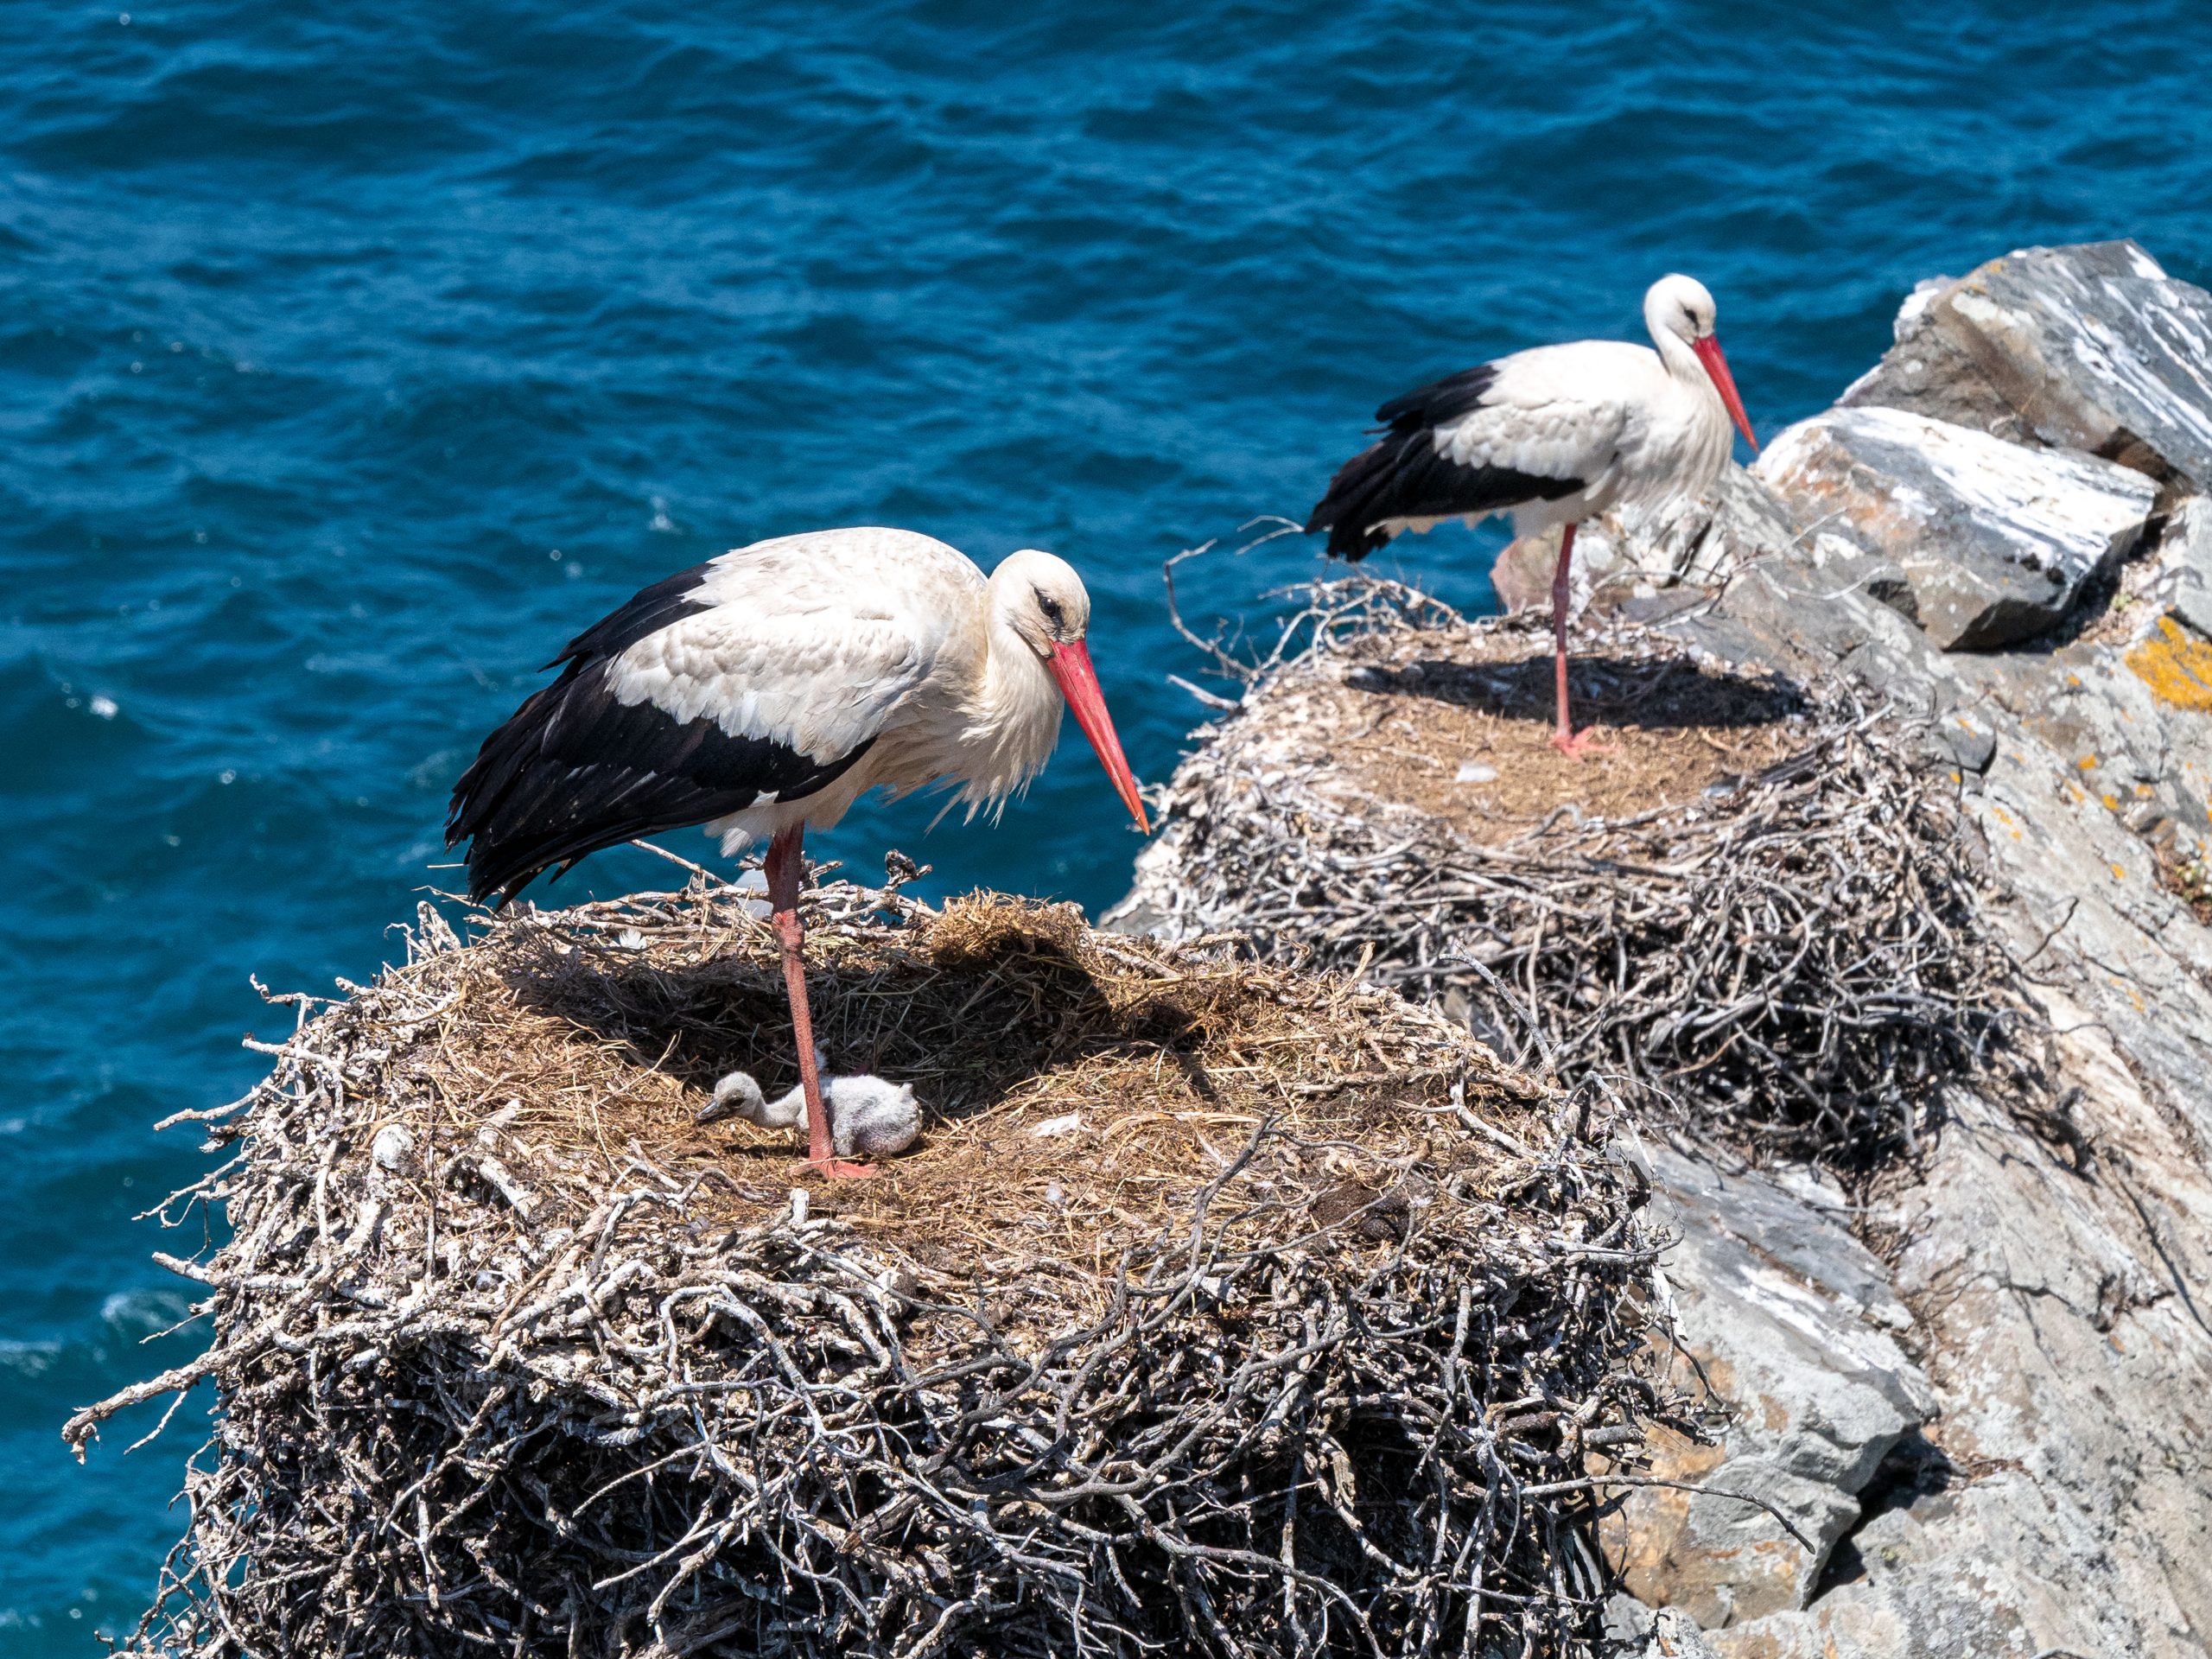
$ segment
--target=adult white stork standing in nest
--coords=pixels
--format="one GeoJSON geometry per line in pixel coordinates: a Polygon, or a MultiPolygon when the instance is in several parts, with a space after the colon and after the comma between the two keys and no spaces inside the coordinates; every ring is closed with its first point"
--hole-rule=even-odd
{"type": "Polygon", "coordinates": [[[804,533],[753,543],[652,585],[570,642],[550,665],[563,671],[489,736],[454,790],[447,830],[449,846],[467,838],[470,896],[510,899],[544,869],[565,869],[594,850],[670,829],[702,823],[730,855],[755,838],[766,839],[766,874],[793,1022],[813,1164],[837,1177],[871,1173],[833,1157],[831,1121],[823,1108],[804,972],[798,899],[804,830],[833,826],[861,793],[881,785],[896,794],[943,784],[970,810],[999,806],[1043,767],[1056,742],[1065,702],[1141,830],[1147,821],[1087,651],[1090,598],[1075,570],[1054,555],[1030,550],[1009,554],[988,577],[953,547],[901,529],[858,528],[804,533]]]}
{"type": "Polygon", "coordinates": [[[1567,634],[1570,560],[1578,523],[1624,504],[1653,508],[1675,498],[1696,498],[1718,479],[1730,454],[1732,420],[1755,451],[1758,444],[1714,331],[1716,303],[1703,284],[1684,275],[1667,275],[1647,290],[1643,314],[1656,352],[1624,341],[1588,340],[1527,349],[1446,378],[1385,404],[1376,412],[1382,435],[1338,470],[1305,528],[1329,532],[1328,552],[1356,563],[1402,531],[1510,512],[1518,537],[1560,527],[1560,545],[1553,584],[1556,695],[1555,745],[1573,755],[1591,746],[1573,733],[1569,711],[1567,634]]]}

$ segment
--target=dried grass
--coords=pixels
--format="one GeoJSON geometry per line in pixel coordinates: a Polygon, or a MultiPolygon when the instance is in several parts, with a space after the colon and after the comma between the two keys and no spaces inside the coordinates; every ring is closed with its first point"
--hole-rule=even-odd
{"type": "Polygon", "coordinates": [[[67,1433],[79,1450],[117,1411],[213,1381],[217,1428],[188,1473],[191,1523],[131,1651],[170,1655],[735,1654],[1581,1653],[1601,1590],[1589,1532],[1604,1493],[1637,1477],[1593,1478],[1588,1454],[1630,1459],[1656,1392],[1639,1179],[1605,1155],[1592,1108],[1507,1071],[1450,1022],[1384,993],[1247,960],[1217,940],[1169,949],[1091,933],[1074,912],[982,895],[942,909],[840,882],[809,894],[813,1007],[833,1064],[913,1082],[929,1113],[924,1141],[878,1179],[791,1198],[795,1145],[693,1119],[716,1074],[741,1065],[775,1088],[793,1071],[772,935],[737,892],[698,880],[686,892],[493,921],[466,946],[427,906],[406,963],[325,1007],[305,997],[267,1082],[207,1120],[232,1159],[162,1211],[181,1226],[222,1205],[229,1242],[176,1268],[203,1283],[214,1340],[205,1357],[79,1414],[67,1433]]]}
{"type": "Polygon", "coordinates": [[[1953,1080],[2019,1081],[2033,1025],[2005,950],[1979,918],[1985,884],[1957,808],[1956,774],[1930,770],[1922,740],[1837,685],[1817,693],[1702,662],[1670,638],[1623,624],[1582,632],[1574,664],[1577,709],[1612,752],[1578,764],[1549,747],[1551,660],[1534,619],[1468,622],[1436,601],[1387,582],[1357,579],[1318,585],[1232,713],[1206,732],[1169,787],[1164,836],[1140,860],[1138,890],[1112,923],[1173,938],[1243,930],[1273,959],[1345,969],[1440,1007],[1516,1062],[1613,1089],[1646,1121],[1679,1123],[1761,1158],[1787,1154],[1862,1173],[1917,1146],[1953,1080]]]}

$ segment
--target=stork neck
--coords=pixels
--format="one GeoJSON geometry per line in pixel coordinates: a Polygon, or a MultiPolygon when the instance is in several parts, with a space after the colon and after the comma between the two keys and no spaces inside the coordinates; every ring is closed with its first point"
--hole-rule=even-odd
{"type": "Polygon", "coordinates": [[[1653,327],[1650,331],[1658,355],[1674,379],[1711,391],[1710,378],[1702,363],[1689,343],[1671,329],[1662,327],[1653,327]]]}
{"type": "Polygon", "coordinates": [[[986,625],[983,671],[977,687],[977,701],[984,705],[1002,705],[1009,696],[1019,696],[1026,686],[1024,669],[1034,664],[1041,678],[1049,681],[1035,652],[1020,635],[995,608],[986,625]]]}
{"type": "Polygon", "coordinates": [[[1012,626],[995,613],[987,624],[983,666],[965,713],[964,742],[982,750],[980,771],[992,778],[995,793],[1014,789],[1043,766],[1057,738],[1063,704],[1059,691],[1043,660],[1012,626]]]}

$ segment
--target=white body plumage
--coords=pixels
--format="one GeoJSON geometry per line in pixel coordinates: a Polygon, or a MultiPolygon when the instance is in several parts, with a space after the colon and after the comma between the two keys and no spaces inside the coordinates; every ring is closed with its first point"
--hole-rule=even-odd
{"type": "Polygon", "coordinates": [[[679,721],[710,718],[728,736],[765,738],[827,765],[866,742],[869,750],[834,780],[800,800],[759,802],[706,824],[728,855],[793,824],[833,826],[863,792],[880,785],[899,793],[950,780],[972,814],[1019,792],[1050,757],[1059,731],[1063,698],[1038,652],[1014,630],[1002,597],[1027,597],[1035,579],[1047,575],[1082,591],[1071,571],[1052,555],[1028,550],[1008,556],[989,579],[961,552],[924,535],[896,529],[865,528],[801,534],[754,544],[710,563],[693,596],[704,607],[629,645],[609,663],[608,685],[623,704],[649,703],[679,721]]]}
{"type": "Polygon", "coordinates": [[[1338,471],[1306,527],[1329,531],[1329,552],[1357,561],[1402,531],[1510,512],[1520,535],[1572,524],[1619,505],[1656,506],[1670,499],[1700,495],[1719,477],[1731,449],[1730,423],[1751,435],[1713,330],[1714,301],[1695,279],[1675,274],[1656,281],[1646,293],[1643,314],[1654,346],[1595,340],[1523,350],[1442,378],[1384,404],[1376,413],[1383,434],[1338,471]]]}
{"type": "Polygon", "coordinates": [[[776,839],[837,823],[860,795],[880,785],[897,793],[943,784],[973,813],[1018,793],[1050,758],[1066,706],[1084,728],[1134,818],[1145,823],[1136,784],[1119,748],[1087,649],[1090,599],[1076,571],[1052,554],[1028,549],[1008,555],[988,578],[955,548],[909,531],[870,527],[803,533],[743,547],[651,586],[571,641],[556,660],[564,671],[490,736],[456,787],[448,838],[470,838],[470,894],[514,893],[545,868],[563,868],[596,849],[683,825],[703,824],[732,855],[753,837],[776,839]]]}
{"type": "MultiPolygon", "coordinates": [[[[920,1133],[920,1110],[912,1084],[899,1085],[873,1075],[825,1076],[820,1080],[830,1122],[833,1147],[838,1157],[877,1159],[894,1155],[911,1147],[920,1133]]],[[[809,1122],[803,1087],[795,1088],[774,1101],[767,1101],[754,1077],[741,1070],[719,1079],[709,1105],[697,1115],[702,1124],[738,1116],[763,1128],[807,1129],[809,1122]]],[[[817,1071],[827,1064],[817,1051],[817,1071]]]]}
{"type": "Polygon", "coordinates": [[[1666,278],[1647,294],[1643,316],[1655,347],[1614,340],[1586,340],[1530,348],[1495,360],[1495,377],[1481,406],[1433,429],[1436,454],[1465,468],[1496,467],[1536,477],[1577,480],[1580,487],[1553,499],[1530,499],[1473,512],[1382,521],[1387,529],[1422,531],[1447,520],[1472,523],[1495,511],[1510,513],[1516,536],[1527,536],[1627,505],[1647,507],[1700,495],[1719,477],[1732,448],[1731,416],[1704,362],[1671,321],[1681,302],[1671,286],[1690,279],[1666,278]]]}

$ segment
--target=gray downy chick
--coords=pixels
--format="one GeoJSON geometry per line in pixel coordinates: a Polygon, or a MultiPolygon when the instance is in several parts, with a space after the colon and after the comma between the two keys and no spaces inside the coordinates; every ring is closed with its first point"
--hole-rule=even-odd
{"type": "MultiPolygon", "coordinates": [[[[866,1074],[822,1077],[822,1085],[830,1116],[833,1147],[838,1157],[885,1158],[906,1150],[919,1135],[920,1113],[912,1084],[901,1085],[866,1074]]],[[[734,1071],[718,1081],[712,1101],[697,1116],[702,1124],[734,1116],[770,1128],[809,1128],[803,1088],[795,1088],[774,1101],[767,1101],[756,1081],[747,1072],[734,1071]]],[[[824,1066],[817,1050],[817,1072],[824,1066]]]]}

